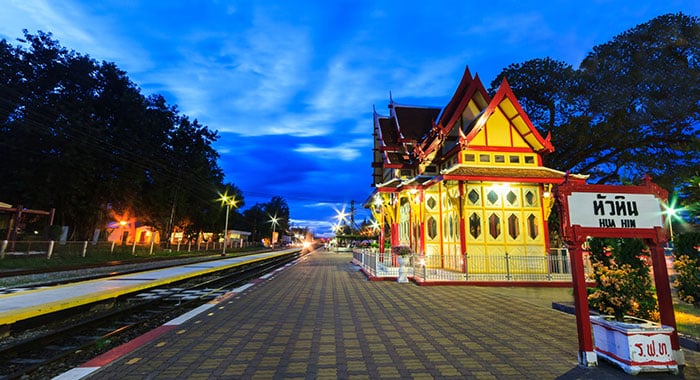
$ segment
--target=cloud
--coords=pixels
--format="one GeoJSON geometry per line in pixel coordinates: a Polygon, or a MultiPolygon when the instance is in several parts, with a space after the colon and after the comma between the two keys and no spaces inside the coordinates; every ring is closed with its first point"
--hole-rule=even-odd
{"type": "Polygon", "coordinates": [[[91,12],[90,6],[73,1],[62,1],[58,2],[43,0],[10,0],[3,3],[0,13],[0,36],[11,41],[22,36],[22,29],[27,29],[30,34],[36,34],[40,31],[52,34],[53,38],[66,48],[100,61],[114,62],[121,68],[131,72],[138,72],[154,66],[150,58],[149,51],[141,46],[139,40],[133,40],[129,38],[129,33],[122,33],[118,31],[111,15],[101,15],[91,12]]]}
{"type": "Polygon", "coordinates": [[[308,208],[328,208],[337,209],[338,207],[342,207],[344,204],[325,202],[316,202],[314,203],[308,203],[303,206],[303,207],[308,208]]]}
{"type": "Polygon", "coordinates": [[[354,139],[354,140],[331,147],[323,147],[312,144],[302,144],[294,150],[301,153],[312,154],[322,159],[338,159],[346,161],[354,160],[361,156],[365,156],[366,152],[371,145],[372,141],[371,139],[354,139]]]}
{"type": "Polygon", "coordinates": [[[484,17],[476,22],[471,24],[464,30],[464,34],[476,38],[489,38],[496,48],[499,44],[516,45],[521,45],[525,43],[531,44],[536,41],[549,40],[554,34],[548,25],[541,12],[535,11],[528,11],[528,12],[504,14],[498,13],[484,17]]]}
{"type": "Polygon", "coordinates": [[[257,11],[251,28],[242,34],[242,39],[229,41],[222,50],[222,54],[231,58],[235,66],[235,82],[238,86],[237,96],[231,104],[240,109],[245,109],[255,112],[270,112],[287,103],[299,91],[304,87],[308,79],[307,74],[311,50],[307,33],[304,27],[294,26],[279,20],[270,20],[263,11],[257,11]]]}
{"type": "Polygon", "coordinates": [[[3,4],[3,10],[0,14],[0,31],[9,37],[20,37],[21,29],[27,29],[32,33],[37,32],[28,25],[33,25],[45,32],[52,32],[82,46],[95,45],[94,37],[78,26],[74,21],[84,17],[80,11],[69,2],[49,2],[45,0],[9,0],[9,4],[3,4]]]}

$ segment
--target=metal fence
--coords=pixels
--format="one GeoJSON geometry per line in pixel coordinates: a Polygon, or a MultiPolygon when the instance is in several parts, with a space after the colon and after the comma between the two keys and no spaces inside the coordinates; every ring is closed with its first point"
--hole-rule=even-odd
{"type": "MultiPolygon", "coordinates": [[[[552,249],[548,255],[535,256],[501,255],[463,255],[441,256],[427,256],[411,255],[408,266],[408,276],[420,281],[571,281],[571,271],[568,252],[566,249],[552,249]]],[[[375,277],[398,277],[398,265],[389,252],[383,254],[366,250],[353,250],[353,261],[371,275],[375,277]]],[[[590,274],[592,269],[586,260],[585,272],[590,274]]]]}
{"type": "MultiPolygon", "coordinates": [[[[0,259],[35,257],[43,256],[47,258],[58,257],[85,257],[89,255],[98,253],[142,255],[151,255],[157,253],[184,252],[215,252],[223,250],[223,243],[217,242],[195,242],[171,244],[164,243],[130,244],[126,245],[114,242],[68,241],[61,242],[57,241],[17,241],[1,240],[0,245],[0,259]]],[[[262,244],[257,242],[246,242],[230,241],[226,249],[246,248],[262,244]]]]}

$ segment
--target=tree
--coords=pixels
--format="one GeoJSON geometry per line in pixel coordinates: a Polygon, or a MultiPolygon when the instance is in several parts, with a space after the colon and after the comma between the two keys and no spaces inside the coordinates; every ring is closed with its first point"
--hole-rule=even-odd
{"type": "Polygon", "coordinates": [[[530,119],[541,132],[551,131],[558,126],[567,123],[571,117],[572,109],[571,95],[575,92],[576,80],[576,73],[571,65],[547,57],[543,59],[535,59],[519,64],[512,64],[505,68],[491,84],[490,93],[495,93],[503,78],[507,78],[512,89],[518,94],[521,105],[526,111],[530,119]]]}
{"type": "Polygon", "coordinates": [[[680,186],[679,192],[681,204],[688,213],[689,221],[695,223],[700,223],[700,175],[696,174],[689,179],[680,186]]]}
{"type": "Polygon", "coordinates": [[[520,65],[512,65],[505,69],[491,85],[492,92],[503,77],[507,77],[512,88],[536,126],[546,132],[552,132],[553,144],[557,150],[545,158],[546,165],[562,170],[590,174],[593,181],[600,183],[620,183],[640,178],[645,174],[651,175],[658,184],[669,189],[691,175],[700,163],[700,141],[698,129],[700,122],[700,52],[700,23],[696,17],[679,14],[661,16],[614,37],[611,42],[594,47],[581,64],[578,70],[573,70],[565,64],[548,59],[532,60],[520,65]]]}
{"type": "Polygon", "coordinates": [[[278,232],[282,235],[289,230],[289,219],[290,211],[285,199],[279,196],[274,196],[265,206],[265,213],[269,216],[268,220],[275,219],[276,221],[276,227],[273,228],[273,222],[268,223],[269,227],[269,236],[271,236],[273,230],[278,232]]]}
{"type": "Polygon", "coordinates": [[[95,110],[93,95],[97,88],[97,82],[94,76],[96,64],[92,59],[67,50],[51,39],[49,34],[31,35],[25,32],[24,42],[28,45],[27,49],[16,48],[14,58],[20,80],[7,90],[17,94],[6,119],[2,120],[5,141],[9,147],[2,164],[3,182],[0,193],[6,199],[16,204],[30,205],[36,208],[57,208],[57,222],[81,220],[84,224],[77,226],[81,235],[89,237],[90,229],[86,226],[95,222],[94,205],[100,193],[94,193],[94,186],[98,180],[99,164],[94,150],[89,147],[94,136],[92,132],[95,110]]]}
{"type": "Polygon", "coordinates": [[[266,222],[270,219],[265,213],[263,204],[257,203],[256,204],[243,212],[243,217],[245,222],[245,226],[248,231],[251,232],[251,240],[259,242],[266,237],[270,237],[266,233],[267,229],[266,222]]]}
{"type": "Polygon", "coordinates": [[[89,57],[64,48],[47,33],[30,34],[24,30],[23,46],[12,47],[4,40],[0,40],[0,127],[3,158],[0,163],[0,200],[37,209],[57,208],[56,223],[72,227],[73,238],[88,239],[96,228],[103,228],[113,213],[136,215],[139,221],[154,225],[168,236],[174,224],[212,227],[219,208],[215,203],[216,189],[221,188],[223,173],[217,164],[218,154],[211,145],[218,139],[217,133],[181,114],[160,95],[145,97],[125,73],[112,63],[98,63],[89,57]]]}
{"type": "Polygon", "coordinates": [[[251,232],[253,241],[259,241],[265,238],[271,239],[273,230],[282,234],[290,230],[289,225],[289,207],[286,201],[282,197],[276,196],[271,198],[270,202],[264,203],[258,203],[243,212],[244,226],[251,232]],[[276,224],[272,222],[273,217],[276,221],[276,224]]]}

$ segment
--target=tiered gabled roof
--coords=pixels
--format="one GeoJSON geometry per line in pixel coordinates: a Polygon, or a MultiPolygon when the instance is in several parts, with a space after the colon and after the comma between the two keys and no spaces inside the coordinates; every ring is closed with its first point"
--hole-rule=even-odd
{"type": "Polygon", "coordinates": [[[466,108],[473,102],[472,107],[476,106],[478,111],[486,107],[490,99],[488,94],[478,76],[472,77],[467,66],[462,78],[455,92],[442,113],[438,122],[442,129],[446,131],[458,121],[463,115],[466,108]]]}
{"type": "Polygon", "coordinates": [[[461,126],[470,123],[488,104],[489,100],[489,96],[478,76],[472,77],[469,68],[466,66],[463,76],[458,86],[453,95],[441,114],[432,133],[420,144],[419,151],[422,153],[421,158],[425,161],[431,161],[438,157],[442,156],[455,148],[459,141],[461,128],[454,126],[458,125],[461,126]]]}
{"type": "MultiPolygon", "coordinates": [[[[478,180],[500,178],[509,178],[532,182],[555,183],[562,181],[565,173],[541,166],[541,157],[532,162],[532,166],[524,168],[501,161],[500,166],[475,166],[471,163],[463,162],[461,152],[471,151],[486,152],[502,152],[512,155],[529,154],[533,157],[552,152],[554,148],[549,135],[545,138],[538,132],[520,105],[505,78],[494,96],[490,97],[478,76],[473,77],[467,67],[459,84],[450,100],[441,113],[439,108],[397,105],[390,96],[390,116],[380,116],[375,113],[375,131],[374,186],[381,187],[398,177],[386,169],[414,169],[413,176],[459,179],[464,180],[478,180]],[[440,166],[451,162],[449,167],[440,166]],[[377,168],[382,168],[380,174],[377,168]]],[[[402,174],[402,179],[411,181],[402,174]]]]}
{"type": "Polygon", "coordinates": [[[398,123],[401,136],[400,141],[404,143],[415,143],[427,137],[428,134],[432,128],[437,117],[440,112],[440,108],[432,107],[422,107],[408,106],[393,104],[394,115],[398,123]]]}
{"type": "Polygon", "coordinates": [[[409,168],[415,166],[415,147],[417,143],[426,137],[435,124],[435,120],[440,112],[440,108],[432,107],[420,107],[395,104],[392,99],[389,104],[390,116],[381,116],[375,112],[375,149],[382,153],[379,157],[375,157],[373,164],[374,168],[381,163],[386,168],[409,168]],[[381,162],[377,161],[381,158],[381,162]]]}

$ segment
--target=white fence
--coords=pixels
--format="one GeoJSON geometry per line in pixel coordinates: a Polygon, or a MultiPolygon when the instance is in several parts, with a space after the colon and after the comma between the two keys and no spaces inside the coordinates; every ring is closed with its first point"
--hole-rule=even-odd
{"type": "MultiPolygon", "coordinates": [[[[137,244],[124,244],[112,242],[70,241],[61,242],[55,241],[15,241],[1,240],[0,245],[0,258],[43,256],[47,258],[58,256],[64,257],[69,256],[80,256],[85,257],[92,253],[128,253],[132,255],[151,255],[157,252],[196,252],[219,251],[223,250],[223,243],[217,242],[196,242],[172,244],[167,248],[155,243],[137,244]]],[[[258,242],[241,242],[230,240],[227,249],[238,249],[262,245],[258,242]]]]}
{"type": "MultiPolygon", "coordinates": [[[[571,281],[571,271],[568,251],[564,249],[552,249],[549,255],[533,256],[499,255],[487,255],[422,256],[414,255],[410,256],[408,268],[408,276],[420,281],[571,281]]],[[[374,277],[398,277],[398,265],[388,252],[383,254],[364,250],[353,250],[353,261],[374,277]]],[[[585,259],[585,273],[591,273],[591,267],[585,259]]]]}

